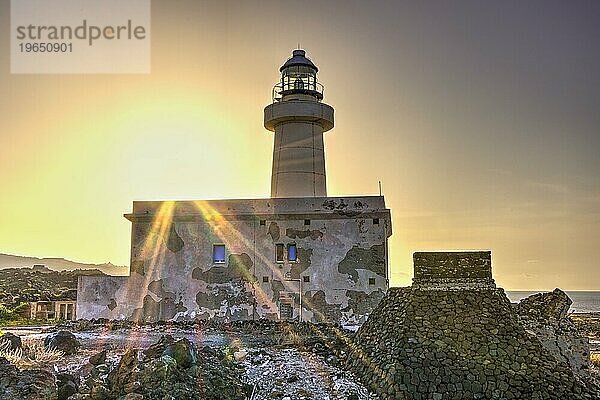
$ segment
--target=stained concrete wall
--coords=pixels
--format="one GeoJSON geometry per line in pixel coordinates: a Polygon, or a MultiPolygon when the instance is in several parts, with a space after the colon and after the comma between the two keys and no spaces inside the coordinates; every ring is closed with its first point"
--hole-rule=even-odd
{"type": "Polygon", "coordinates": [[[147,321],[220,318],[230,320],[261,318],[281,318],[287,309],[284,303],[292,301],[292,318],[298,317],[301,287],[304,319],[315,321],[329,320],[346,324],[361,324],[388,289],[387,258],[387,239],[391,234],[390,211],[386,209],[383,197],[363,197],[331,198],[308,198],[167,202],[134,202],[134,212],[126,216],[132,223],[131,272],[129,277],[80,277],[78,291],[78,317],[85,319],[99,318],[143,320],[147,321]],[[298,262],[276,262],[275,251],[278,244],[297,244],[298,262]],[[223,264],[213,263],[214,244],[225,244],[227,261],[223,264]]]}

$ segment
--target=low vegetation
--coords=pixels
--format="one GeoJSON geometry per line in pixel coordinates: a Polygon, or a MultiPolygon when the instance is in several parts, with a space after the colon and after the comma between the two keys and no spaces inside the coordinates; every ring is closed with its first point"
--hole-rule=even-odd
{"type": "Polygon", "coordinates": [[[600,353],[592,353],[590,357],[591,364],[595,367],[595,368],[600,370],[600,353]]]}
{"type": "Polygon", "coordinates": [[[26,317],[26,313],[29,307],[29,303],[22,303],[11,309],[9,309],[0,303],[0,326],[11,326],[27,324],[32,323],[26,317]]]}
{"type": "Polygon", "coordinates": [[[21,369],[28,368],[39,368],[58,361],[65,355],[60,351],[46,348],[42,340],[30,339],[24,339],[22,343],[22,347],[15,349],[10,349],[10,342],[4,342],[0,343],[0,357],[4,357],[19,368],[21,369]]]}

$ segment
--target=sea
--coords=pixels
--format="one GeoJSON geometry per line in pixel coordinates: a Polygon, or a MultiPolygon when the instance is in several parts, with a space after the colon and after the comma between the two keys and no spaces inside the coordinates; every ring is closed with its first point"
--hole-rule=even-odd
{"type": "MultiPolygon", "coordinates": [[[[566,291],[566,292],[573,302],[569,311],[571,313],[600,313],[600,291],[566,291]]],[[[511,302],[518,302],[522,299],[539,292],[531,291],[506,291],[506,293],[511,302]]]]}

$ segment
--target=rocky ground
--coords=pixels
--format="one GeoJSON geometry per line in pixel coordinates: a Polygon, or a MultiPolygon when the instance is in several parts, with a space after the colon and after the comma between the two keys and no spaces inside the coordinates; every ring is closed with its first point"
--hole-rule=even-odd
{"type": "MultiPolygon", "coordinates": [[[[57,399],[81,400],[112,399],[126,400],[157,399],[278,399],[285,400],[316,399],[365,400],[378,399],[360,384],[353,375],[342,368],[338,359],[348,332],[325,325],[279,323],[262,321],[229,325],[205,326],[191,324],[140,326],[123,323],[114,324],[106,323],[95,324],[79,323],[49,328],[50,332],[38,333],[27,332],[22,338],[24,348],[31,343],[44,341],[48,345],[61,349],[66,355],[41,365],[29,362],[26,369],[20,371],[0,357],[0,398],[8,400],[26,399],[57,399]]],[[[12,359],[17,365],[25,361],[12,359]]]]}
{"type": "Polygon", "coordinates": [[[581,334],[589,338],[590,344],[590,350],[594,353],[600,354],[600,313],[582,313],[580,314],[570,314],[569,318],[575,325],[581,334]]]}
{"type": "MultiPolygon", "coordinates": [[[[125,322],[98,321],[94,323],[81,321],[60,326],[45,327],[43,332],[33,329],[16,331],[21,337],[4,336],[5,348],[0,347],[0,354],[10,354],[9,361],[0,356],[0,398],[4,400],[29,399],[91,400],[104,399],[134,400],[169,399],[266,399],[295,400],[308,399],[373,400],[379,398],[367,390],[344,366],[348,358],[346,344],[354,342],[354,333],[331,325],[263,321],[226,324],[214,322],[201,324],[194,323],[160,324],[140,326],[125,322]],[[44,354],[45,345],[60,349],[64,355],[44,354]]],[[[600,354],[600,315],[573,315],[568,316],[579,331],[590,338],[592,353],[600,354]]],[[[592,363],[591,372],[595,380],[600,376],[600,365],[592,363]]]]}

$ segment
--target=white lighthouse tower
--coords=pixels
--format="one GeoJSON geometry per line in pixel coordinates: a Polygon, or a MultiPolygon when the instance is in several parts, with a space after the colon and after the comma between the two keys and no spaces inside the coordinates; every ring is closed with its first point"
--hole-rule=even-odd
{"type": "Polygon", "coordinates": [[[264,108],[264,125],[266,129],[275,132],[271,186],[271,198],[294,197],[327,197],[323,133],[334,127],[334,111],[332,107],[322,102],[323,96],[323,87],[317,80],[318,69],[311,60],[307,58],[304,50],[293,50],[293,56],[280,68],[281,80],[273,88],[273,103],[264,108]]]}

